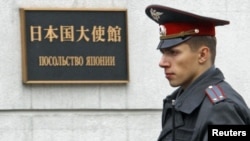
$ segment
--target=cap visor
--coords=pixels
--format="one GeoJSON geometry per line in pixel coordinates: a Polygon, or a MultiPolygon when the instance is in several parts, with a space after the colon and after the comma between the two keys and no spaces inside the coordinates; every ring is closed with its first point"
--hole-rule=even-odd
{"type": "Polygon", "coordinates": [[[184,42],[191,38],[191,36],[187,36],[189,37],[180,38],[176,38],[164,40],[161,40],[157,48],[158,49],[169,48],[175,46],[184,42]]]}

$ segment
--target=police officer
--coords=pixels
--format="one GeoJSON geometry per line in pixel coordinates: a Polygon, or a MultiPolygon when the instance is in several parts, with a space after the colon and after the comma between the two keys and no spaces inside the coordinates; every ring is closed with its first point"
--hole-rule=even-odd
{"type": "Polygon", "coordinates": [[[241,125],[250,124],[250,115],[248,107],[243,98],[224,80],[224,76],[220,69],[216,68],[214,64],[216,53],[216,46],[215,27],[229,24],[229,21],[206,17],[160,5],[149,5],[146,9],[147,16],[160,25],[160,42],[157,48],[161,51],[162,55],[159,66],[164,69],[165,76],[169,83],[173,87],[179,87],[173,93],[165,98],[164,101],[162,116],[162,130],[157,141],[204,141],[208,140],[208,125],[219,125],[234,124],[241,125]]]}

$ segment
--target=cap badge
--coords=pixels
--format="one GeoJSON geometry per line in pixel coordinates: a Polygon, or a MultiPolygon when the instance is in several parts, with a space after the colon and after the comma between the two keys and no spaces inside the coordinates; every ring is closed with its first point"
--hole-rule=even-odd
{"type": "Polygon", "coordinates": [[[150,10],[151,16],[154,20],[158,21],[160,18],[160,16],[164,13],[162,12],[158,12],[155,10],[151,8],[150,10]]]}
{"type": "Polygon", "coordinates": [[[160,30],[159,28],[160,32],[159,30],[161,36],[165,36],[167,34],[167,30],[165,26],[164,25],[160,25],[160,30]]]}

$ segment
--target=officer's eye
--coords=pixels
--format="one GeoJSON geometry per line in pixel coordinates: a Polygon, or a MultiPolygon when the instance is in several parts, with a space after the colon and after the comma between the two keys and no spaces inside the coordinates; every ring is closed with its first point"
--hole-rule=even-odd
{"type": "Polygon", "coordinates": [[[169,50],[168,54],[172,56],[175,56],[179,54],[179,51],[177,50],[171,49],[173,50],[169,50]]]}

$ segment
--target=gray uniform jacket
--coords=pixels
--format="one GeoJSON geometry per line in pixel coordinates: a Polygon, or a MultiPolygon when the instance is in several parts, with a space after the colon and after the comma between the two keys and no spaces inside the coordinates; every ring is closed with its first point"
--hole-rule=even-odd
{"type": "Polygon", "coordinates": [[[174,112],[175,126],[175,141],[206,141],[208,137],[207,133],[207,125],[213,125],[220,124],[224,125],[231,124],[239,125],[250,124],[250,111],[247,105],[242,98],[228,83],[224,81],[224,77],[222,72],[218,68],[212,67],[203,74],[192,84],[180,94],[181,88],[178,89],[170,95],[165,98],[164,100],[162,116],[162,130],[158,139],[158,141],[172,141],[173,123],[173,114],[174,112]],[[205,91],[209,86],[218,86],[221,90],[224,95],[225,99],[215,102],[211,101],[205,91]],[[172,103],[172,99],[175,99],[175,110],[173,111],[172,103]]]}

